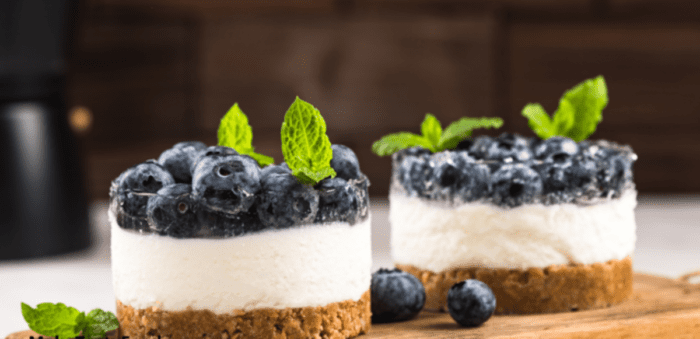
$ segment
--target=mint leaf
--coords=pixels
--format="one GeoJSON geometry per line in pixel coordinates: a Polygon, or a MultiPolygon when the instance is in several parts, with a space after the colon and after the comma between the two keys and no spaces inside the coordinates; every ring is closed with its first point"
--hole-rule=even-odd
{"type": "Polygon", "coordinates": [[[432,148],[431,142],[422,136],[407,132],[400,132],[398,133],[390,134],[383,137],[379,140],[373,143],[372,147],[372,151],[379,156],[385,156],[390,155],[400,150],[418,146],[428,149],[432,148]]]}
{"type": "Polygon", "coordinates": [[[249,125],[247,116],[242,112],[237,103],[235,103],[224,116],[221,121],[218,130],[218,145],[232,148],[240,153],[245,149],[252,149],[252,127],[249,125]]]}
{"type": "Polygon", "coordinates": [[[445,129],[437,143],[436,151],[441,151],[447,149],[454,149],[461,140],[471,136],[473,129],[482,128],[500,128],[503,124],[503,120],[500,118],[488,118],[484,117],[480,118],[468,118],[464,117],[452,123],[445,129]]]}
{"type": "Polygon", "coordinates": [[[597,125],[602,119],[602,110],[607,106],[608,100],[608,95],[605,81],[602,75],[592,79],[587,79],[566,92],[560,101],[560,108],[563,102],[567,102],[573,109],[574,121],[570,129],[560,134],[568,137],[578,142],[584,140],[596,130],[597,125]]]}
{"type": "Polygon", "coordinates": [[[332,155],[331,143],[326,133],[326,124],[319,111],[310,104],[297,97],[285,114],[281,130],[282,152],[285,160],[295,176],[304,184],[314,184],[327,177],[333,177],[337,174],[330,166],[332,155]]]}
{"type": "Polygon", "coordinates": [[[222,119],[219,126],[217,134],[218,138],[218,145],[233,148],[239,153],[253,157],[258,163],[262,167],[269,165],[274,163],[274,159],[270,157],[261,154],[255,153],[252,144],[252,128],[249,124],[247,117],[240,108],[236,102],[225,115],[222,119]]]}
{"type": "Polygon", "coordinates": [[[522,111],[522,115],[528,118],[528,123],[531,129],[542,139],[548,139],[556,134],[556,129],[552,121],[549,116],[541,105],[537,103],[530,103],[525,106],[522,111]]]}
{"type": "Polygon", "coordinates": [[[557,109],[553,117],[553,125],[556,135],[567,135],[568,133],[574,125],[575,115],[575,107],[566,99],[562,98],[557,109]]]}
{"type": "MultiPolygon", "coordinates": [[[[437,145],[439,141],[442,134],[442,128],[440,123],[434,115],[427,113],[421,125],[421,130],[422,136],[428,140],[432,146],[437,145]]],[[[431,147],[432,150],[435,147],[431,147]]]]}
{"type": "Polygon", "coordinates": [[[87,339],[101,339],[105,337],[107,332],[117,329],[119,326],[118,320],[114,314],[100,309],[94,309],[87,314],[86,319],[86,325],[83,330],[83,336],[87,339]]]}
{"type": "Polygon", "coordinates": [[[81,330],[85,325],[85,314],[72,307],[68,307],[62,303],[55,304],[49,303],[42,303],[37,305],[36,310],[25,303],[21,303],[22,313],[25,320],[28,324],[30,329],[39,334],[46,336],[64,338],[73,338],[79,335],[81,330]]]}
{"type": "Polygon", "coordinates": [[[249,153],[242,153],[248,155],[258,162],[259,166],[263,167],[266,166],[270,165],[274,163],[274,159],[271,157],[257,153],[256,153],[252,151],[249,153]]]}

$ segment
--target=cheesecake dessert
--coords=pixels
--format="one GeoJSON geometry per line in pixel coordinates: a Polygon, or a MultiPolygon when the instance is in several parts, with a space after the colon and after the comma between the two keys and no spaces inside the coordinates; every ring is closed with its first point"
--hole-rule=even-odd
{"type": "MultiPolygon", "coordinates": [[[[128,169],[113,181],[110,192],[111,253],[114,290],[121,335],[136,338],[347,338],[369,331],[370,322],[371,239],[367,189],[370,182],[360,170],[357,158],[351,149],[341,145],[331,145],[326,136],[317,147],[327,149],[325,173],[333,173],[314,182],[314,167],[303,176],[295,172],[294,160],[285,154],[286,163],[275,165],[245,147],[207,146],[200,142],[183,142],[162,153],[158,160],[150,160],[128,169]]],[[[289,111],[284,122],[289,122],[289,111]]],[[[304,104],[297,101],[292,106],[304,104]]]]}
{"type": "MultiPolygon", "coordinates": [[[[542,126],[543,122],[530,120],[530,124],[540,139],[506,133],[494,138],[486,136],[464,138],[451,148],[409,147],[392,153],[392,178],[389,196],[392,256],[397,267],[418,277],[424,285],[427,297],[425,309],[445,311],[449,287],[466,279],[476,279],[487,284],[497,298],[495,314],[523,314],[571,311],[605,307],[627,300],[632,294],[632,259],[636,239],[635,208],[637,195],[633,179],[633,164],[637,157],[630,147],[603,140],[586,141],[574,132],[576,125],[569,126],[569,132],[558,130],[556,124],[542,126]]],[[[560,107],[583,102],[582,107],[605,106],[608,97],[601,77],[583,83],[566,93],[560,107]],[[605,100],[595,101],[602,91],[605,100]]],[[[572,123],[584,123],[575,119],[583,113],[573,108],[572,123]]],[[[522,113],[530,119],[533,107],[529,105],[522,113]]],[[[597,120],[588,116],[588,121],[600,122],[599,111],[597,120]]]]}

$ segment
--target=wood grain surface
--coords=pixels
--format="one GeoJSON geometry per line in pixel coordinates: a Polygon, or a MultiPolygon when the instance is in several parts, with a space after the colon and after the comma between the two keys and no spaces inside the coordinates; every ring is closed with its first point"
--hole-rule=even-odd
{"type": "MultiPolygon", "coordinates": [[[[595,310],[564,313],[522,316],[495,316],[478,328],[460,328],[447,313],[422,312],[416,319],[398,323],[373,325],[369,333],[358,338],[382,338],[386,339],[419,338],[700,338],[700,285],[643,274],[635,274],[633,297],[629,301],[610,308],[595,310]]],[[[29,339],[31,335],[38,336],[30,330],[9,335],[6,339],[29,339]]]]}

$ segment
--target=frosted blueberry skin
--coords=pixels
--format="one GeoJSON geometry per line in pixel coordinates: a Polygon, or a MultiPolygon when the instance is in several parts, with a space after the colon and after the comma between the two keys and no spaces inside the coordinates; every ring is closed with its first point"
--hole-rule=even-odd
{"type": "Polygon", "coordinates": [[[426,149],[414,148],[399,151],[393,155],[392,176],[392,189],[407,195],[427,200],[457,204],[476,201],[493,204],[505,208],[511,208],[527,204],[541,203],[546,205],[566,203],[593,204],[611,198],[617,198],[627,189],[634,188],[633,175],[633,165],[636,160],[636,155],[629,146],[622,146],[606,141],[585,141],[577,143],[568,138],[555,137],[545,140],[537,140],[512,134],[503,134],[496,138],[481,136],[460,142],[456,150],[449,150],[433,154],[426,149]]]}
{"type": "Polygon", "coordinates": [[[146,234],[152,233],[177,238],[222,238],[239,236],[271,229],[281,229],[311,224],[324,224],[336,222],[346,222],[352,225],[366,220],[369,214],[368,179],[360,170],[357,158],[350,148],[340,145],[332,145],[334,157],[330,166],[339,174],[334,179],[326,178],[314,186],[299,183],[286,163],[267,166],[261,169],[255,159],[224,146],[206,147],[202,142],[182,142],[163,152],[158,161],[150,160],[130,168],[113,181],[110,190],[110,208],[120,227],[146,234]],[[189,168],[189,179],[186,183],[182,171],[189,168]],[[179,179],[175,179],[171,172],[176,172],[179,179]],[[167,168],[159,163],[174,165],[167,168]]]}
{"type": "Polygon", "coordinates": [[[110,192],[111,207],[114,211],[118,221],[121,226],[127,229],[144,230],[148,229],[147,214],[146,209],[149,198],[154,195],[163,187],[176,183],[171,174],[160,165],[152,159],[143,163],[134,166],[128,169],[112,182],[110,192]]]}

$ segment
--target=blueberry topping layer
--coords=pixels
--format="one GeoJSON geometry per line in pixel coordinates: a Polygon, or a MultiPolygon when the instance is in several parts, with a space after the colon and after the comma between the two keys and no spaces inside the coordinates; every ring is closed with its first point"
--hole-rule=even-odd
{"type": "Polygon", "coordinates": [[[434,153],[422,148],[410,148],[393,154],[392,188],[411,196],[424,199],[454,203],[480,201],[508,208],[516,207],[525,204],[541,203],[547,205],[565,203],[592,204],[605,199],[619,197],[624,190],[634,187],[633,178],[633,165],[637,158],[629,146],[622,146],[606,141],[583,141],[579,143],[564,137],[554,137],[541,141],[512,134],[504,134],[495,138],[482,136],[462,141],[457,149],[434,153]]]}
{"type": "Polygon", "coordinates": [[[267,166],[261,169],[256,161],[249,156],[240,154],[231,148],[222,146],[207,147],[202,142],[179,142],[161,154],[158,161],[150,160],[130,168],[113,181],[110,191],[111,208],[120,227],[177,238],[214,238],[239,236],[268,229],[281,229],[315,223],[347,222],[352,225],[365,220],[368,215],[369,200],[368,195],[369,180],[360,170],[357,158],[352,150],[342,145],[332,145],[333,158],[330,163],[338,175],[334,178],[326,178],[315,186],[300,184],[286,163],[267,166]]]}

